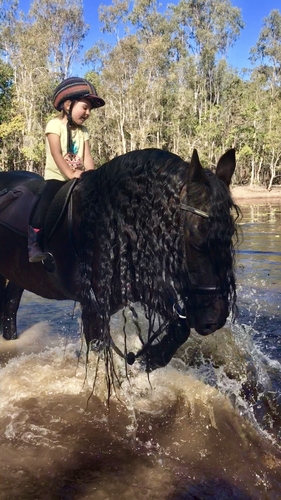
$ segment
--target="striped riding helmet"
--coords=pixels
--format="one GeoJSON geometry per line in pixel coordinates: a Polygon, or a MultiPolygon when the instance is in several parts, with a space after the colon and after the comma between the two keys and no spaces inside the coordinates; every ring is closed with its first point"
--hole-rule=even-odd
{"type": "Polygon", "coordinates": [[[63,103],[67,100],[75,101],[83,98],[87,98],[91,103],[93,108],[97,108],[105,105],[104,100],[98,96],[95,88],[90,82],[85,79],[77,77],[71,77],[62,81],[56,88],[53,95],[53,104],[56,110],[60,111],[62,109],[63,103]]]}

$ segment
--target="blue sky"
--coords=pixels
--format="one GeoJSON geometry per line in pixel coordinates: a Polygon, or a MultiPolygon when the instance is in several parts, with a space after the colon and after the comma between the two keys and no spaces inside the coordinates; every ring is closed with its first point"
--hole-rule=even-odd
{"type": "MultiPolygon", "coordinates": [[[[245,27],[235,45],[228,53],[228,62],[234,67],[238,69],[247,68],[251,68],[251,64],[248,59],[250,50],[257,42],[262,26],[264,18],[268,16],[273,9],[281,10],[281,0],[232,0],[232,5],[241,9],[242,15],[245,25],[245,27]]],[[[101,4],[111,5],[111,0],[104,0],[100,2],[93,0],[84,0],[84,14],[85,20],[90,26],[90,30],[85,41],[84,46],[85,51],[91,47],[97,40],[101,39],[103,35],[100,30],[101,26],[98,17],[98,6],[101,4]]],[[[27,12],[32,1],[26,0],[20,0],[19,5],[21,9],[27,12]]],[[[165,5],[168,3],[177,3],[177,0],[162,0],[162,4],[165,5]]]]}
{"type": "Polygon", "coordinates": [[[272,10],[277,10],[281,11],[281,0],[233,0],[232,5],[241,9],[242,17],[245,23],[245,27],[235,45],[229,52],[228,57],[228,62],[233,66],[239,69],[245,67],[249,68],[252,67],[250,61],[248,61],[250,49],[255,45],[258,40],[260,32],[262,28],[264,18],[268,17],[268,16],[272,10]]]}

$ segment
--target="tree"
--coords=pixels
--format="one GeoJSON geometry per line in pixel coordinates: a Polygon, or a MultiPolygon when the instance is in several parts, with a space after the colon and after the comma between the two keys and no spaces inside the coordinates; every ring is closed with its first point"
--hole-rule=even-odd
{"type": "Polygon", "coordinates": [[[193,55],[197,70],[196,73],[196,78],[193,83],[194,91],[194,106],[200,120],[205,110],[213,104],[218,104],[219,95],[216,83],[216,65],[218,58],[227,54],[227,50],[233,45],[244,25],[241,16],[240,9],[232,6],[230,0],[180,0],[178,4],[170,7],[172,12],[174,23],[177,27],[175,35],[179,52],[178,57],[186,57],[187,54],[193,55]]]}
{"type": "Polygon", "coordinates": [[[82,0],[34,0],[29,13],[29,18],[33,20],[34,24],[38,26],[39,30],[44,26],[44,40],[48,55],[48,69],[60,79],[66,78],[70,73],[72,69],[72,65],[79,57],[82,47],[82,43],[88,31],[89,27],[85,22],[83,18],[83,4],[82,0]]]}
{"type": "Polygon", "coordinates": [[[8,118],[11,107],[13,92],[13,71],[11,66],[0,59],[0,124],[8,118]]]}
{"type": "MultiPolygon", "coordinates": [[[[14,95],[10,118],[12,119],[18,117],[17,124],[22,123],[22,135],[19,146],[22,157],[22,166],[29,170],[38,170],[42,173],[44,161],[45,140],[44,133],[46,119],[52,110],[51,99],[52,92],[57,80],[67,76],[72,64],[78,56],[87,28],[83,20],[83,12],[81,0],[35,0],[28,14],[18,13],[15,9],[2,16],[1,31],[1,42],[2,53],[13,69],[13,83],[14,95]]],[[[7,126],[6,129],[12,133],[13,128],[7,126]]],[[[14,137],[18,145],[18,138],[14,137]]],[[[16,7],[16,3],[12,4],[16,7]]]]}
{"type": "Polygon", "coordinates": [[[270,177],[268,185],[270,190],[279,169],[281,169],[281,135],[280,121],[281,99],[281,13],[277,10],[273,10],[265,20],[256,45],[251,49],[252,61],[260,63],[256,70],[258,74],[263,75],[263,92],[266,93],[268,103],[267,108],[267,114],[266,133],[264,139],[264,150],[266,158],[264,160],[268,166],[270,173],[270,177]]]}
{"type": "MultiPolygon", "coordinates": [[[[109,135],[105,134],[104,140],[109,146],[111,155],[124,153],[129,150],[155,145],[162,146],[162,129],[163,107],[161,101],[168,67],[167,52],[169,48],[169,36],[165,36],[154,29],[148,30],[143,27],[145,22],[150,26],[150,12],[146,21],[143,2],[135,2],[133,11],[128,11],[128,2],[114,1],[112,5],[107,7],[103,6],[101,16],[104,31],[115,34],[117,42],[113,47],[107,47],[107,52],[103,53],[104,45],[98,44],[86,54],[86,61],[93,64],[93,68],[97,69],[98,58],[102,76],[102,86],[105,90],[104,96],[106,101],[106,119],[110,125],[108,129],[109,135]],[[126,36],[120,39],[117,35],[121,31],[126,31],[126,36]],[[129,27],[136,32],[129,34],[129,27]],[[135,30],[136,25],[140,25],[139,29],[135,30]]],[[[154,9],[154,1],[146,2],[154,9]]],[[[159,14],[156,20],[163,19],[159,14]]]]}

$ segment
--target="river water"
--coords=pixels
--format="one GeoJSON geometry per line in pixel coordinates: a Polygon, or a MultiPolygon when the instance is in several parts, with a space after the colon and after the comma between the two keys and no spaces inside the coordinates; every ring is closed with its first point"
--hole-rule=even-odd
{"type": "MultiPolygon", "coordinates": [[[[84,348],[80,341],[80,310],[70,302],[46,301],[25,291],[19,312],[18,323],[20,338],[16,341],[0,341],[1,382],[0,414],[0,500],[105,500],[110,499],[151,500],[212,499],[223,500],[242,499],[279,500],[281,496],[281,364],[281,205],[260,205],[242,206],[243,216],[240,226],[244,236],[237,253],[237,269],[239,317],[235,323],[228,322],[224,328],[207,338],[201,338],[195,332],[167,368],[155,371],[149,379],[138,366],[131,367],[127,378],[121,361],[116,358],[116,368],[122,385],[111,398],[110,409],[107,405],[107,393],[102,363],[99,367],[94,394],[92,390],[96,374],[96,357],[92,352],[86,372],[84,348]]],[[[112,319],[115,342],[122,343],[122,318],[120,314],[112,319]]],[[[130,348],[137,349],[132,336],[130,348]]]]}

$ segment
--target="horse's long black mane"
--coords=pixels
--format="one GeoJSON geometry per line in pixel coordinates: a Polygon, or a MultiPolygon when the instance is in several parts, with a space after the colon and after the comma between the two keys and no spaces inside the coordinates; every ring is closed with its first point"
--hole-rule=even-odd
{"type": "Polygon", "coordinates": [[[96,171],[84,172],[76,189],[81,200],[80,207],[82,235],[80,261],[81,300],[84,327],[92,307],[99,307],[104,342],[109,338],[109,320],[112,309],[113,297],[120,297],[120,301],[124,306],[131,302],[140,301],[144,307],[149,323],[149,336],[153,330],[156,314],[167,322],[173,315],[172,305],[183,282],[186,273],[181,225],[180,197],[182,190],[186,186],[188,204],[206,211],[210,214],[210,229],[208,239],[210,251],[213,255],[214,267],[219,277],[221,265],[227,269],[229,278],[229,289],[235,301],[235,284],[233,274],[233,252],[229,257],[229,244],[236,227],[229,210],[235,206],[225,185],[210,171],[206,176],[205,186],[195,182],[189,182],[189,164],[176,155],[160,150],[149,149],[132,152],[114,159],[105,164],[96,171]],[[98,274],[98,290],[96,294],[98,306],[94,304],[92,290],[93,261],[95,255],[100,255],[96,267],[98,274]],[[214,245],[220,245],[220,259],[215,258],[219,252],[213,251],[214,245]]]}

